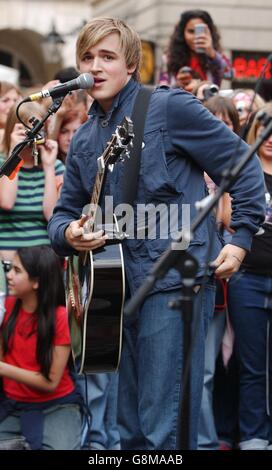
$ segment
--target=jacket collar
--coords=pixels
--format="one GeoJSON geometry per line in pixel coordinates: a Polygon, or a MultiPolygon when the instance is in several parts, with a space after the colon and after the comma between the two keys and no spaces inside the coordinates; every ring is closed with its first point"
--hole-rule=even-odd
{"type": "Polygon", "coordinates": [[[92,117],[98,116],[100,118],[104,118],[106,117],[108,121],[111,117],[114,110],[120,106],[121,106],[124,101],[126,101],[127,97],[131,94],[132,94],[135,89],[140,87],[140,84],[133,79],[131,78],[129,81],[114,98],[110,109],[106,114],[105,111],[104,111],[96,100],[93,103],[89,111],[89,115],[92,117]]]}

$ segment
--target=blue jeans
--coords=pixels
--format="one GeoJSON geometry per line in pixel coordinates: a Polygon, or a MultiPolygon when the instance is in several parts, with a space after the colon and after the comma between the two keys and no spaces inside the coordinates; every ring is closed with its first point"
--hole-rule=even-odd
{"type": "MultiPolygon", "coordinates": [[[[125,319],[124,334],[124,341],[119,374],[118,421],[121,440],[121,448],[135,450],[176,449],[178,445],[177,436],[181,388],[181,381],[183,362],[182,352],[183,336],[183,321],[179,310],[170,309],[168,305],[169,301],[180,296],[180,289],[170,292],[156,293],[147,298],[138,315],[133,318],[125,319]]],[[[195,295],[195,305],[192,328],[193,352],[190,364],[191,377],[190,410],[190,448],[195,449],[197,445],[197,430],[203,383],[205,330],[208,322],[208,316],[214,309],[214,301],[215,287],[213,281],[206,285],[202,296],[201,291],[195,295]]]]}
{"type": "MultiPolygon", "coordinates": [[[[82,421],[81,418],[81,413],[78,405],[74,404],[69,404],[65,405],[56,405],[44,410],[44,422],[43,431],[42,450],[80,450],[81,432],[82,421]]],[[[21,437],[21,433],[20,418],[17,412],[11,415],[10,415],[0,423],[0,441],[5,440],[13,440],[21,437]]]]}
{"type": "Polygon", "coordinates": [[[271,321],[272,305],[272,277],[253,274],[241,271],[233,276],[230,280],[228,298],[230,315],[235,334],[235,343],[238,356],[240,372],[240,408],[239,412],[240,422],[240,449],[265,449],[270,439],[271,429],[271,420],[268,414],[270,405],[269,401],[270,397],[268,383],[271,376],[271,363],[268,352],[271,347],[271,333],[268,338],[268,327],[271,321]]]}
{"type": "Polygon", "coordinates": [[[220,349],[224,332],[226,315],[226,311],[215,311],[213,317],[209,326],[205,344],[205,359],[204,382],[200,414],[198,436],[198,450],[215,450],[219,448],[219,443],[214,420],[213,405],[214,376],[215,374],[216,362],[220,349]]]}
{"type": "Polygon", "coordinates": [[[86,421],[83,431],[82,444],[83,448],[89,440],[90,449],[103,450],[120,450],[120,438],[117,426],[117,405],[118,383],[118,373],[101,373],[99,374],[90,374],[85,377],[81,376],[77,378],[77,382],[80,386],[82,395],[86,404],[85,380],[87,380],[87,403],[91,417],[90,429],[88,429],[88,425],[86,421]]]}

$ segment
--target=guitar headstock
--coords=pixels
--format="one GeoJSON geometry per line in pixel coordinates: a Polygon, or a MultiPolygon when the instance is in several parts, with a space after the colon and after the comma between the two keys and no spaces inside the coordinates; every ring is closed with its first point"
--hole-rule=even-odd
{"type": "Polygon", "coordinates": [[[133,129],[133,124],[130,118],[129,117],[125,117],[122,122],[121,125],[117,126],[116,133],[123,145],[127,146],[131,141],[134,136],[133,129]]]}
{"type": "Polygon", "coordinates": [[[113,165],[119,160],[124,160],[124,155],[128,155],[128,147],[132,140],[134,136],[133,129],[133,123],[129,117],[125,117],[120,125],[117,126],[116,130],[102,156],[104,161],[105,166],[113,165]]]}

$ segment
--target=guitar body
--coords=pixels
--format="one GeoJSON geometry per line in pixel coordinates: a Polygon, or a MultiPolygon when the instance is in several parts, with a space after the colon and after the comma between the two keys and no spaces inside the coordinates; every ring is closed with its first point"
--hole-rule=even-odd
{"type": "MultiPolygon", "coordinates": [[[[116,218],[113,212],[113,223],[101,226],[109,236],[108,242],[100,249],[93,252],[89,251],[80,252],[78,256],[71,256],[68,260],[66,283],[66,298],[70,329],[72,354],[76,371],[80,374],[84,372],[91,373],[112,372],[117,370],[120,361],[122,337],[122,319],[125,294],[125,277],[122,247],[120,242],[125,238],[120,234],[116,218]]],[[[89,210],[87,214],[88,218],[83,227],[86,233],[98,230],[96,226],[96,210],[99,204],[105,179],[108,169],[124,158],[128,153],[128,149],[133,137],[133,123],[126,116],[116,130],[103,153],[97,160],[98,169],[95,181],[89,210]]]]}
{"type": "Polygon", "coordinates": [[[123,308],[125,296],[125,279],[122,248],[120,243],[116,245],[111,245],[100,251],[89,255],[94,259],[90,262],[93,267],[93,287],[91,299],[87,310],[85,316],[83,335],[84,340],[83,344],[84,356],[82,361],[85,372],[112,372],[118,369],[121,353],[123,308]]]}
{"type": "Polygon", "coordinates": [[[68,298],[68,309],[72,352],[75,368],[78,373],[91,373],[112,372],[118,369],[121,354],[123,309],[125,294],[125,277],[122,246],[118,244],[105,246],[101,249],[88,253],[87,263],[83,264],[83,258],[74,256],[69,259],[70,268],[72,262],[77,273],[79,284],[79,296],[81,300],[77,309],[72,305],[71,294],[68,298]]]}

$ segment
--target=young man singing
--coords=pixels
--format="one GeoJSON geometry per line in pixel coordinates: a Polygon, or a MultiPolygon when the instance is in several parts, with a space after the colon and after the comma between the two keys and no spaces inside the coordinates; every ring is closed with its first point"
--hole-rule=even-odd
{"type": "MultiPolygon", "coordinates": [[[[97,168],[97,158],[102,154],[110,137],[125,116],[131,116],[135,98],[141,86],[139,82],[139,69],[141,61],[141,42],[136,32],[121,20],[110,18],[95,18],[85,25],[78,37],[76,56],[80,72],[93,74],[95,84],[88,92],[94,100],[90,110],[89,120],[83,124],[73,139],[68,156],[66,173],[61,195],[49,224],[49,235],[56,252],[65,256],[78,252],[102,247],[107,241],[103,232],[85,233],[81,216],[83,207],[89,203],[97,168]]],[[[135,317],[124,321],[124,341],[120,369],[118,419],[122,449],[138,449],[149,450],[178,448],[177,428],[181,385],[183,321],[179,311],[169,309],[169,301],[180,295],[181,279],[178,271],[171,269],[164,278],[159,280],[135,317]]],[[[139,204],[172,205],[178,208],[178,221],[180,230],[184,204],[190,205],[190,216],[192,220],[196,213],[195,202],[207,196],[203,175],[204,170],[218,185],[234,151],[236,162],[249,148],[220,121],[211,115],[196,98],[182,90],[159,87],[153,91],[146,118],[137,193],[134,208],[139,204]]],[[[201,283],[207,261],[215,260],[216,275],[226,279],[237,271],[251,244],[251,238],[258,230],[264,215],[264,189],[263,178],[258,159],[254,157],[239,175],[231,190],[233,210],[231,227],[234,231],[231,243],[223,248],[214,227],[213,216],[208,217],[195,233],[188,249],[198,260],[199,266],[196,285],[201,283]],[[207,256],[211,237],[213,240],[209,260],[207,256]]],[[[208,317],[213,312],[215,287],[211,272],[203,294],[195,292],[194,307],[200,319],[195,335],[191,363],[190,420],[190,449],[196,449],[198,419],[203,381],[204,341],[208,317]]],[[[141,284],[155,263],[174,237],[170,224],[167,237],[133,238],[126,240],[123,245],[127,284],[131,296],[141,284]]],[[[118,163],[108,176],[104,194],[113,195],[115,206],[122,202],[124,164],[118,163]]],[[[158,228],[161,222],[156,217],[158,228]]]]}

